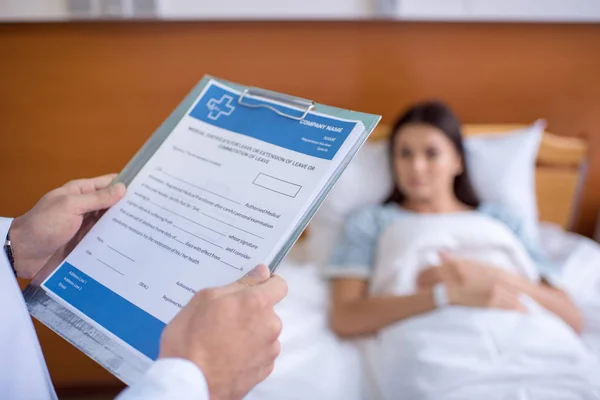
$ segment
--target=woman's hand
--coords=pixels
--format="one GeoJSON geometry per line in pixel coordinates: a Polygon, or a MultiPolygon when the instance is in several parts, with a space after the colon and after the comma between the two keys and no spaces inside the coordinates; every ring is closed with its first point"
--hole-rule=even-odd
{"type": "Polygon", "coordinates": [[[506,285],[499,281],[492,284],[485,288],[472,287],[454,283],[446,283],[449,304],[461,306],[483,308],[492,308],[516,311],[522,312],[526,312],[526,309],[519,299],[520,293],[516,288],[510,285],[506,285]]]}
{"type": "Polygon", "coordinates": [[[520,292],[510,274],[502,270],[486,265],[474,260],[455,258],[441,253],[442,265],[435,267],[431,267],[421,272],[417,279],[417,284],[420,289],[429,289],[439,283],[446,284],[450,304],[455,305],[489,308],[495,308],[520,311],[526,311],[519,299],[520,292]]]}
{"type": "Polygon", "coordinates": [[[477,287],[481,289],[488,288],[496,281],[502,278],[504,271],[498,269],[484,264],[475,260],[452,257],[445,253],[440,253],[441,261],[441,265],[428,268],[420,273],[417,279],[417,284],[419,288],[425,289],[433,287],[436,283],[449,283],[453,282],[459,284],[473,287],[477,287]]]}

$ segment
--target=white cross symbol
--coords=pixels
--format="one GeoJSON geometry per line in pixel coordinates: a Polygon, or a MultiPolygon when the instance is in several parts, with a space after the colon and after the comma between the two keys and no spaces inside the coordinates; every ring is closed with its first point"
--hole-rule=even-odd
{"type": "Polygon", "coordinates": [[[223,95],[220,100],[217,101],[214,97],[207,102],[207,108],[210,110],[208,116],[209,119],[216,120],[222,115],[228,116],[234,111],[235,107],[231,103],[233,102],[233,98],[229,95],[223,95]]]}

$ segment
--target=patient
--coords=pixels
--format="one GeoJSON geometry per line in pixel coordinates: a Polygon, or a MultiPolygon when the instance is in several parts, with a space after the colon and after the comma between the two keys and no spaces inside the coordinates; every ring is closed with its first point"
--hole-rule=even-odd
{"type": "MultiPolygon", "coordinates": [[[[362,337],[375,334],[377,361],[373,374],[379,375],[380,390],[401,390],[403,379],[414,379],[413,389],[406,389],[415,399],[426,393],[440,399],[435,383],[444,376],[445,389],[458,383],[453,374],[492,374],[485,363],[475,367],[463,367],[468,358],[494,364],[488,345],[496,340],[496,346],[521,346],[514,355],[515,360],[534,347],[542,354],[556,352],[554,360],[584,354],[575,333],[583,329],[580,311],[560,288],[560,282],[552,268],[540,255],[536,243],[523,232],[521,221],[494,205],[480,202],[471,185],[465,161],[460,122],[451,110],[441,102],[426,102],[412,107],[395,123],[389,142],[395,186],[384,204],[362,210],[348,220],[341,240],[334,251],[326,272],[332,279],[333,298],[330,323],[333,331],[341,337],[362,337]],[[439,365],[440,351],[458,357],[434,377],[433,372],[439,365]],[[439,347],[432,353],[418,353],[420,347],[434,346],[436,339],[439,347]],[[427,366],[421,376],[417,365],[401,365],[409,359],[427,366]],[[511,337],[513,327],[519,336],[511,337]]],[[[528,371],[536,371],[521,359],[521,366],[528,365],[528,371]]],[[[569,365],[579,365],[583,355],[569,365]]],[[[489,397],[488,391],[476,394],[489,397]]]]}

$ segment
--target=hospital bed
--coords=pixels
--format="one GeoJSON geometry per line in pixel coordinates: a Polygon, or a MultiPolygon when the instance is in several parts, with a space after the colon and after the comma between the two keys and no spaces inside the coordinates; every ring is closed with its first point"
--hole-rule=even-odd
{"type": "MultiPolygon", "coordinates": [[[[319,274],[337,237],[343,219],[357,208],[374,202],[370,193],[379,191],[379,201],[388,189],[373,187],[389,178],[377,181],[374,173],[387,168],[387,161],[381,160],[389,127],[383,126],[378,128],[345,173],[341,180],[278,271],[288,282],[290,295],[276,308],[283,322],[282,351],[272,376],[253,390],[246,399],[297,399],[368,400],[377,398],[368,386],[368,379],[359,350],[353,341],[339,340],[328,328],[329,291],[327,283],[319,274]],[[367,191],[369,199],[360,198],[367,191]]],[[[519,202],[534,201],[536,233],[541,247],[552,262],[559,266],[565,289],[579,305],[584,314],[585,326],[582,338],[593,354],[600,356],[600,316],[600,287],[600,246],[591,240],[569,232],[575,214],[586,165],[587,143],[582,139],[559,136],[542,129],[543,133],[530,156],[532,163],[522,162],[522,171],[513,171],[512,174],[532,175],[530,198],[516,195],[519,202]]],[[[524,125],[465,125],[464,130],[467,140],[492,140],[492,148],[499,148],[502,140],[511,140],[532,127],[524,125]]],[[[517,150],[513,157],[493,160],[490,156],[490,162],[505,163],[508,169],[518,157],[526,157],[517,150]]],[[[525,146],[512,143],[514,150],[525,146]]]]}

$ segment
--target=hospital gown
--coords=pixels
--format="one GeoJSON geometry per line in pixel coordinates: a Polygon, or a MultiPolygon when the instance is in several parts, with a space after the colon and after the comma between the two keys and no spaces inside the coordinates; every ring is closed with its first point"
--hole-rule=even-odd
{"type": "MultiPolygon", "coordinates": [[[[329,262],[324,270],[324,274],[329,277],[349,277],[363,279],[368,279],[371,275],[374,267],[378,240],[382,233],[392,224],[400,221],[404,218],[415,213],[407,210],[396,204],[391,203],[383,205],[374,206],[361,210],[350,217],[346,224],[340,241],[334,249],[329,262]]],[[[557,268],[544,257],[535,239],[529,236],[523,226],[523,221],[507,212],[501,207],[492,203],[482,203],[476,210],[505,224],[521,242],[536,265],[541,276],[555,287],[561,286],[557,268]]]]}

